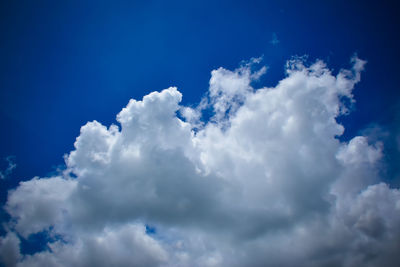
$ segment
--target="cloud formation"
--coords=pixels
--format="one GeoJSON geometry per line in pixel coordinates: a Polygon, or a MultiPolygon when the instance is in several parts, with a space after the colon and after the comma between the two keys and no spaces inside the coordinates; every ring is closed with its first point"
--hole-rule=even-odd
{"type": "Polygon", "coordinates": [[[356,136],[348,142],[341,142],[338,138],[345,130],[336,119],[348,113],[345,103],[354,101],[352,91],[366,62],[354,57],[352,69],[333,74],[321,60],[309,66],[299,59],[289,60],[286,68],[287,76],[274,87],[256,89],[251,85],[265,72],[265,68],[252,72],[255,59],[233,71],[222,68],[211,71],[210,87],[207,96],[197,108],[181,107],[182,94],[174,87],[147,95],[141,101],[131,100],[116,117],[120,126],[114,125],[107,127],[96,121],[89,122],[82,127],[74,149],[65,158],[67,170],[58,176],[34,179],[24,182],[10,192],[5,208],[11,217],[5,236],[1,237],[0,256],[5,266],[395,266],[400,260],[398,253],[400,241],[400,192],[381,182],[379,175],[383,150],[381,143],[369,143],[367,136],[356,136]],[[31,255],[21,255],[19,240],[44,231],[49,237],[47,249],[31,255]],[[201,121],[202,109],[211,109],[213,115],[209,121],[201,121]]]}

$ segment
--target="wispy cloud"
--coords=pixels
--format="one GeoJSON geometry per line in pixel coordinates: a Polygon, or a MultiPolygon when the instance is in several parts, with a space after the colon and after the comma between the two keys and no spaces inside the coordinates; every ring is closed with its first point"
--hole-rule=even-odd
{"type": "Polygon", "coordinates": [[[0,172],[0,179],[4,179],[8,177],[13,171],[17,166],[17,164],[15,162],[15,156],[7,156],[5,159],[8,165],[5,170],[1,171],[0,172]]]}
{"type": "Polygon", "coordinates": [[[276,34],[277,33],[272,33],[272,37],[270,41],[270,44],[274,45],[274,46],[279,44],[280,42],[276,34]]]}

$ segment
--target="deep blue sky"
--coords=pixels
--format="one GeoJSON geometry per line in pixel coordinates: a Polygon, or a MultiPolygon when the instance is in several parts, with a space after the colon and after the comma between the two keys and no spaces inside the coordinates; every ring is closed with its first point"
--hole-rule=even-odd
{"type": "MultiPolygon", "coordinates": [[[[3,158],[10,155],[16,156],[17,168],[9,178],[0,182],[1,203],[5,202],[6,190],[21,180],[27,180],[37,175],[44,176],[63,163],[63,155],[73,149],[73,144],[81,126],[92,119],[107,125],[115,122],[115,116],[131,98],[140,99],[149,92],[176,85],[183,94],[183,104],[196,104],[207,89],[211,70],[221,66],[232,69],[238,66],[240,61],[264,55],[263,63],[269,67],[268,73],[261,81],[261,85],[273,85],[284,76],[284,62],[292,56],[308,54],[311,61],[317,58],[323,59],[336,71],[343,67],[350,67],[349,60],[355,52],[368,62],[360,84],[355,89],[356,102],[355,111],[347,118],[343,119],[346,129],[345,137],[354,135],[372,123],[379,123],[392,133],[397,127],[400,76],[399,55],[399,8],[392,3],[382,1],[246,1],[1,1],[0,6],[0,120],[2,127],[0,134],[0,165],[3,170],[7,166],[3,158]],[[270,43],[274,32],[280,42],[275,45],[270,43]]],[[[393,149],[393,139],[389,138],[387,150],[393,149]]],[[[397,154],[392,150],[391,165],[397,154]]]]}

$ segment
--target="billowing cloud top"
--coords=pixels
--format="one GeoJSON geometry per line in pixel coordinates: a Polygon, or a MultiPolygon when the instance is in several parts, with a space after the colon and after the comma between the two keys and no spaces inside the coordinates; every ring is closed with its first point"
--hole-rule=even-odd
{"type": "Polygon", "coordinates": [[[321,60],[307,67],[300,59],[288,61],[287,76],[273,88],[254,89],[252,85],[265,71],[265,67],[255,72],[251,70],[257,58],[233,71],[222,68],[212,71],[209,92],[197,108],[179,106],[183,94],[173,87],[147,95],[141,101],[131,100],[116,117],[121,127],[113,125],[107,128],[95,120],[84,125],[75,143],[75,149],[66,156],[66,171],[58,176],[37,178],[22,183],[14,190],[10,191],[5,208],[11,217],[5,236],[1,237],[0,256],[5,266],[395,266],[400,260],[400,192],[381,182],[379,172],[382,147],[380,143],[370,144],[365,136],[357,136],[348,142],[340,142],[337,137],[343,133],[344,127],[337,122],[338,117],[348,112],[345,104],[353,101],[352,88],[359,81],[365,62],[355,57],[352,70],[342,70],[335,77],[321,60]],[[32,255],[22,255],[19,240],[36,233],[45,233],[48,237],[47,248],[32,255]],[[201,120],[202,109],[211,109],[213,116],[205,122],[201,120]]]}

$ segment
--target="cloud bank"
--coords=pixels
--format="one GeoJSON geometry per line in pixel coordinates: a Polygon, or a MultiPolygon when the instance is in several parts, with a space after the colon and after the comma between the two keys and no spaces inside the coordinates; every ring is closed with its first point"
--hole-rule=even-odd
{"type": "Polygon", "coordinates": [[[345,103],[354,102],[352,91],[366,62],[354,57],[352,69],[333,74],[321,60],[309,66],[299,59],[289,60],[286,67],[287,76],[272,88],[253,88],[254,82],[265,72],[265,68],[252,72],[257,58],[233,71],[222,68],[212,71],[209,92],[197,108],[181,106],[182,94],[173,87],[144,96],[141,101],[130,100],[117,116],[118,125],[107,127],[96,121],[83,125],[73,151],[65,156],[66,171],[57,176],[31,179],[10,191],[5,208],[12,218],[6,225],[7,233],[0,240],[0,257],[6,266],[395,266],[400,260],[400,192],[383,183],[380,174],[383,147],[381,143],[369,143],[368,137],[356,136],[348,142],[338,141],[345,128],[336,120],[349,112],[345,103]],[[48,237],[47,248],[31,255],[21,253],[20,240],[36,233],[45,233],[48,237]],[[204,108],[213,111],[208,121],[201,120],[204,108]]]}

